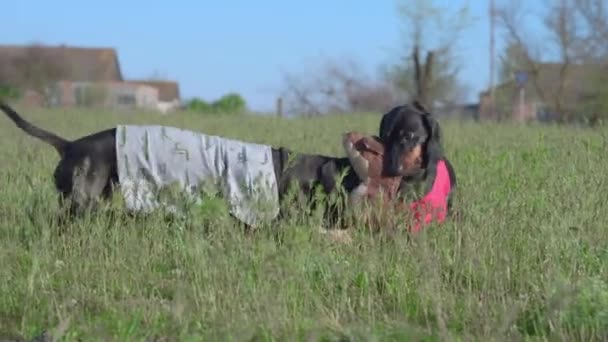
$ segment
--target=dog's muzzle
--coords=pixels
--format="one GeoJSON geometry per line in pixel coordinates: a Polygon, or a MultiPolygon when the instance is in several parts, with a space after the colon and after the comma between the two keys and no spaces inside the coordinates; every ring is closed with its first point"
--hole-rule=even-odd
{"type": "Polygon", "coordinates": [[[385,156],[389,157],[385,159],[385,174],[390,177],[394,177],[402,175],[403,169],[403,164],[401,161],[401,154],[406,151],[401,151],[401,149],[396,147],[392,147],[385,156]]]}

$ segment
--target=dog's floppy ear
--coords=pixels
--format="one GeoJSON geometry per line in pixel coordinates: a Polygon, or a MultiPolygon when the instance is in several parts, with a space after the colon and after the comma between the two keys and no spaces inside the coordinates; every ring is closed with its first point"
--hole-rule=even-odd
{"type": "Polygon", "coordinates": [[[398,107],[391,110],[383,115],[380,123],[379,132],[379,137],[381,140],[386,142],[394,129],[396,122],[396,117],[398,113],[398,107]]]}
{"type": "Polygon", "coordinates": [[[414,108],[422,112],[422,116],[423,122],[426,128],[429,135],[427,141],[431,143],[431,139],[437,143],[440,143],[441,138],[441,134],[439,125],[436,119],[432,115],[428,109],[418,100],[414,100],[412,104],[414,108]]]}
{"type": "Polygon", "coordinates": [[[423,111],[422,120],[426,128],[428,134],[424,156],[425,164],[427,164],[432,161],[437,161],[442,157],[441,136],[441,132],[440,127],[438,121],[434,118],[432,114],[427,111],[423,111]]]}
{"type": "Polygon", "coordinates": [[[427,141],[431,142],[431,141],[435,142],[439,144],[441,143],[441,132],[440,127],[436,119],[430,113],[426,112],[423,115],[423,121],[426,127],[429,134],[428,140],[427,141]]]}
{"type": "Polygon", "coordinates": [[[422,113],[422,122],[424,125],[428,134],[424,156],[424,161],[425,167],[432,165],[441,158],[442,154],[441,141],[441,129],[439,128],[439,124],[428,109],[419,101],[415,100],[411,105],[422,113]]]}

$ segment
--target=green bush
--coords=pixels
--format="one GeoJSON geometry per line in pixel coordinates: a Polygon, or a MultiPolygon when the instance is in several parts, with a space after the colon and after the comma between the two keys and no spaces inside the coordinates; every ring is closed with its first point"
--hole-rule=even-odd
{"type": "Polygon", "coordinates": [[[238,94],[234,93],[230,93],[223,96],[219,99],[210,103],[198,98],[194,98],[187,103],[186,108],[191,111],[208,114],[240,114],[246,112],[246,101],[238,94]]]}
{"type": "Polygon", "coordinates": [[[197,112],[203,112],[207,113],[212,111],[212,107],[210,104],[203,100],[198,98],[194,98],[187,103],[186,108],[189,110],[197,112]]]}
{"type": "Polygon", "coordinates": [[[246,107],[246,103],[244,99],[238,94],[232,93],[228,93],[230,94],[225,95],[218,100],[213,103],[212,105],[217,111],[225,113],[239,113],[245,111],[246,107]]]}
{"type": "Polygon", "coordinates": [[[20,92],[17,88],[5,85],[0,85],[0,99],[16,99],[20,97],[20,92]]]}

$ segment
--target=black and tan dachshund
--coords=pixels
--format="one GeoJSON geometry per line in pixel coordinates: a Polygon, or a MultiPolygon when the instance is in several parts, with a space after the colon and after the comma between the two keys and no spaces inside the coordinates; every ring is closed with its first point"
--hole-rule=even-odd
{"type": "Polygon", "coordinates": [[[382,117],[379,129],[379,135],[386,147],[385,170],[386,174],[394,176],[402,176],[401,186],[399,190],[400,194],[407,195],[415,193],[414,189],[419,189],[418,194],[422,196],[430,192],[437,177],[437,167],[440,160],[445,163],[451,186],[447,201],[448,214],[452,206],[453,196],[457,183],[456,175],[452,165],[444,153],[441,138],[441,130],[438,122],[420,102],[415,101],[411,104],[394,107],[382,117]],[[421,163],[419,168],[414,170],[403,170],[403,163],[401,163],[403,156],[415,157],[416,153],[420,155],[421,163]]]}
{"type": "MultiPolygon", "coordinates": [[[[79,213],[95,204],[98,200],[108,199],[119,182],[116,157],[116,128],[108,129],[70,141],[33,125],[21,117],[16,111],[6,104],[0,102],[0,109],[20,128],[28,134],[53,146],[61,156],[54,172],[54,181],[62,205],[68,199],[70,215],[79,213]]],[[[401,174],[399,163],[401,157],[416,153],[422,154],[423,164],[417,174],[403,174],[402,191],[408,191],[408,187],[415,183],[427,183],[432,182],[434,166],[437,160],[444,157],[441,150],[438,124],[430,115],[418,106],[407,105],[394,108],[383,116],[379,133],[389,152],[387,160],[387,170],[394,174],[401,174]]],[[[314,189],[320,187],[325,194],[340,190],[348,194],[360,185],[361,181],[351,168],[347,157],[338,158],[329,156],[298,153],[281,147],[272,149],[273,164],[278,186],[279,198],[281,202],[291,186],[295,185],[301,194],[307,198],[310,205],[315,205],[314,189]]],[[[344,204],[326,207],[325,213],[332,222],[341,214],[337,208],[344,204]]]]}

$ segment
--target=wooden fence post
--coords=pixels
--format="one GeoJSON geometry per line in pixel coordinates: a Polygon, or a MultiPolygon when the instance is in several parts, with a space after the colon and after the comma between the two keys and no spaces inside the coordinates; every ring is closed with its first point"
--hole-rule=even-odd
{"type": "Polygon", "coordinates": [[[283,102],[281,97],[278,97],[276,101],[276,112],[278,117],[282,117],[283,115],[283,102]]]}

